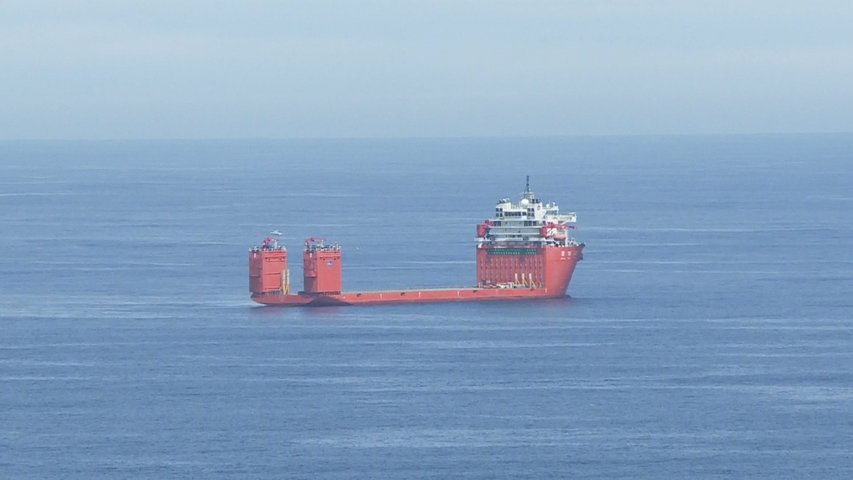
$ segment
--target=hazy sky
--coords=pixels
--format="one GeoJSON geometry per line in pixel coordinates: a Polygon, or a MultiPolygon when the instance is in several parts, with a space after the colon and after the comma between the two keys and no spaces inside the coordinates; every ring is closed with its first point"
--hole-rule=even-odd
{"type": "Polygon", "coordinates": [[[0,138],[121,138],[354,137],[691,133],[820,132],[853,131],[853,0],[625,1],[404,1],[215,1],[211,0],[77,1],[0,0],[0,138]]]}

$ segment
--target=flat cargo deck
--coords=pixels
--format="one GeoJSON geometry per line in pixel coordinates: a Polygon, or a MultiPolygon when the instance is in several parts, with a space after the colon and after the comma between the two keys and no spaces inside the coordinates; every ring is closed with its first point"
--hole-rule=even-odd
{"type": "Polygon", "coordinates": [[[462,301],[480,301],[531,298],[556,298],[566,295],[561,292],[551,292],[545,288],[447,288],[443,289],[426,289],[348,292],[337,294],[287,294],[269,293],[252,295],[252,300],[263,305],[296,306],[364,305],[421,303],[462,301]]]}

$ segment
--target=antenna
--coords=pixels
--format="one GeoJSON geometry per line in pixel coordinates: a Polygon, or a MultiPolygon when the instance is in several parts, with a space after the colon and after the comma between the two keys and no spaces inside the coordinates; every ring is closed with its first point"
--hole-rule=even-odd
{"type": "Polygon", "coordinates": [[[532,191],[530,189],[530,177],[528,174],[526,177],[526,184],[525,191],[523,194],[523,198],[524,198],[531,201],[534,200],[534,195],[532,191]]]}

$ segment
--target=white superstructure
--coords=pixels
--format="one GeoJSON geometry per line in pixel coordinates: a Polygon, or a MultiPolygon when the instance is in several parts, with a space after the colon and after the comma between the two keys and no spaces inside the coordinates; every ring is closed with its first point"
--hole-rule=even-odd
{"type": "Polygon", "coordinates": [[[478,227],[478,246],[512,243],[518,244],[568,246],[569,245],[579,245],[569,232],[577,221],[577,216],[575,212],[562,214],[557,203],[542,203],[530,189],[528,176],[526,188],[520,200],[516,203],[511,202],[509,198],[500,199],[496,205],[494,218],[487,220],[478,227]]]}

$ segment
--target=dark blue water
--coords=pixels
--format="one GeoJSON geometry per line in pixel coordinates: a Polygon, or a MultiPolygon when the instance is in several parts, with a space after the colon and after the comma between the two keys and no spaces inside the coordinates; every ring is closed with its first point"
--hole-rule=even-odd
{"type": "Polygon", "coordinates": [[[853,474],[853,209],[853,135],[797,136],[198,142],[0,142],[0,475],[4,478],[647,478],[850,478],[853,474]],[[494,200],[519,194],[529,173],[539,196],[579,213],[578,237],[588,244],[565,301],[305,309],[257,308],[247,300],[247,247],[278,228],[295,254],[303,237],[318,234],[343,244],[346,289],[466,285],[474,283],[473,226],[492,213],[494,200]]]}

